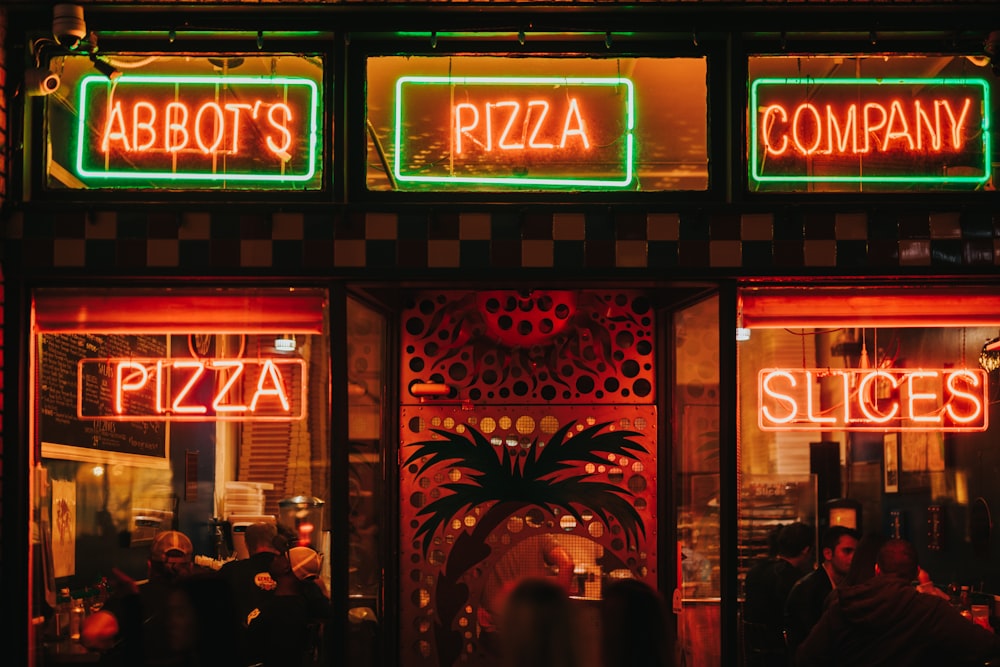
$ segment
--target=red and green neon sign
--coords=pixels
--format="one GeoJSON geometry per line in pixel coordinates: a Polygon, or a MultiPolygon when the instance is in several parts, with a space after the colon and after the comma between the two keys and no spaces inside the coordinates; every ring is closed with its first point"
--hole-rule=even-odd
{"type": "Polygon", "coordinates": [[[991,177],[991,137],[989,119],[989,83],[978,78],[817,79],[807,78],[763,78],[752,81],[750,92],[750,178],[757,183],[842,183],[967,184],[972,187],[987,183],[991,177]]]}
{"type": "Polygon", "coordinates": [[[632,185],[634,150],[634,89],[631,80],[619,77],[495,77],[405,76],[396,80],[393,167],[395,179],[401,185],[435,185],[576,188],[624,188],[632,185]]]}
{"type": "Polygon", "coordinates": [[[147,75],[123,75],[113,82],[102,76],[85,76],[78,85],[79,121],[77,126],[75,171],[85,181],[161,183],[175,188],[192,183],[240,183],[274,187],[300,186],[316,177],[319,150],[318,135],[320,106],[318,85],[310,79],[291,77],[147,75]]]}

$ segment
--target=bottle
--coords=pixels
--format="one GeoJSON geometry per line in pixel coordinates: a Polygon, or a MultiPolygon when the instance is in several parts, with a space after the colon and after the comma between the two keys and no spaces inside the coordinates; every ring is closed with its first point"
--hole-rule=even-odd
{"type": "Polygon", "coordinates": [[[68,588],[61,588],[57,597],[57,602],[55,610],[55,632],[57,639],[63,639],[69,636],[69,632],[71,601],[68,588]]]}
{"type": "Polygon", "coordinates": [[[69,638],[74,641],[79,641],[81,637],[81,633],[85,614],[85,608],[81,598],[74,598],[72,601],[72,606],[70,610],[69,625],[69,638]]]}
{"type": "Polygon", "coordinates": [[[961,615],[971,621],[972,621],[971,601],[971,595],[970,588],[967,584],[960,587],[959,600],[959,607],[961,615]]]}

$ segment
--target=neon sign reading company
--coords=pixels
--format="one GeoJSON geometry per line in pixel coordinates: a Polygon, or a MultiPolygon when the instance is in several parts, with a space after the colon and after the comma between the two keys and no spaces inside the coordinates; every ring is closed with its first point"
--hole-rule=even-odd
{"type": "Polygon", "coordinates": [[[758,182],[986,183],[991,177],[991,139],[987,110],[990,98],[988,81],[981,79],[811,79],[764,79],[754,80],[751,86],[751,178],[758,182]]]}
{"type": "Polygon", "coordinates": [[[304,415],[306,380],[305,360],[277,358],[242,359],[218,358],[214,359],[104,358],[98,359],[82,359],[79,363],[77,401],[79,418],[125,421],[289,421],[301,419],[304,415]],[[85,378],[96,374],[105,376],[101,391],[108,394],[86,401],[85,378]],[[297,384],[300,390],[292,391],[297,384]]]}
{"type": "Polygon", "coordinates": [[[618,188],[629,186],[633,178],[634,91],[631,80],[618,77],[466,77],[404,76],[396,81],[393,172],[400,184],[436,184],[618,188]],[[419,129],[413,123],[431,121],[430,132],[422,124],[419,129]]]}
{"type": "Polygon", "coordinates": [[[985,431],[988,426],[987,374],[979,369],[762,369],[758,376],[758,426],[765,431],[793,430],[808,431],[931,431],[948,432],[985,431]],[[827,383],[821,399],[821,381],[827,383]]]}
{"type": "Polygon", "coordinates": [[[317,84],[309,79],[289,77],[124,75],[113,83],[103,76],[84,76],[79,85],[80,114],[77,132],[76,173],[82,178],[128,181],[297,183],[313,179],[317,169],[319,106],[317,84]]]}

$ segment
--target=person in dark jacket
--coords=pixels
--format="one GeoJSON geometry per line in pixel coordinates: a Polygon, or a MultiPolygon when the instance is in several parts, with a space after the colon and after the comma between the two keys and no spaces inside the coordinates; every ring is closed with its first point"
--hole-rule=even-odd
{"type": "Polygon", "coordinates": [[[946,601],[935,596],[918,593],[914,585],[918,569],[916,551],[912,544],[903,540],[889,540],[879,551],[876,563],[876,577],[856,585],[837,589],[829,606],[795,655],[797,667],[839,666],[864,667],[899,665],[914,667],[937,665],[959,666],[977,664],[1000,657],[1000,637],[966,619],[946,601]]]}
{"type": "Polygon", "coordinates": [[[789,652],[793,653],[822,615],[828,594],[840,585],[850,568],[858,541],[855,531],[843,526],[832,526],[825,531],[821,543],[822,562],[819,567],[797,581],[788,596],[785,606],[786,633],[789,652]]]}
{"type": "Polygon", "coordinates": [[[756,565],[748,571],[745,580],[745,599],[743,611],[744,631],[748,664],[754,667],[787,667],[788,659],[784,636],[784,608],[787,597],[795,582],[808,572],[813,561],[814,529],[805,523],[796,522],[782,527],[777,537],[777,555],[756,565]]]}

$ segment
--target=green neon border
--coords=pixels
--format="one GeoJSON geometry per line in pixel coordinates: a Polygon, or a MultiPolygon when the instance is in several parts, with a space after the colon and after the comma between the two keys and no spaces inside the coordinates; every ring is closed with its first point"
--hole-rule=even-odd
{"type": "Polygon", "coordinates": [[[900,78],[888,79],[866,78],[823,78],[817,79],[805,77],[801,78],[762,78],[754,80],[751,85],[750,105],[751,114],[750,176],[753,181],[759,183],[777,182],[792,183],[821,182],[826,183],[962,183],[984,184],[991,179],[991,140],[989,118],[989,84],[987,80],[978,78],[900,78]],[[810,176],[763,176],[758,173],[757,99],[758,88],[763,85],[867,85],[882,86],[905,85],[980,86],[983,91],[982,138],[983,176],[961,176],[951,177],[921,176],[833,176],[822,177],[810,176]]]}
{"type": "Polygon", "coordinates": [[[620,77],[460,77],[438,76],[403,76],[396,81],[393,171],[397,182],[446,183],[484,185],[529,186],[562,186],[620,188],[629,186],[633,180],[634,128],[634,87],[631,79],[620,77]],[[625,85],[627,89],[626,112],[626,149],[624,178],[617,180],[561,178],[499,177],[427,176],[403,175],[401,171],[402,153],[401,141],[402,135],[402,87],[408,83],[421,84],[475,85],[597,85],[612,86],[625,85]]]}
{"type": "Polygon", "coordinates": [[[76,167],[78,176],[91,178],[137,180],[204,181],[280,182],[280,183],[308,181],[315,176],[318,145],[317,129],[318,119],[318,85],[309,79],[291,77],[211,76],[133,75],[121,75],[113,84],[104,75],[89,75],[80,80],[78,102],[80,110],[87,110],[87,89],[91,83],[97,82],[109,87],[125,84],[145,83],[156,84],[230,85],[305,86],[311,93],[309,132],[308,171],[300,175],[290,176],[259,174],[223,174],[204,172],[118,171],[93,171],[83,168],[86,131],[86,111],[81,111],[78,125],[76,167]]]}

